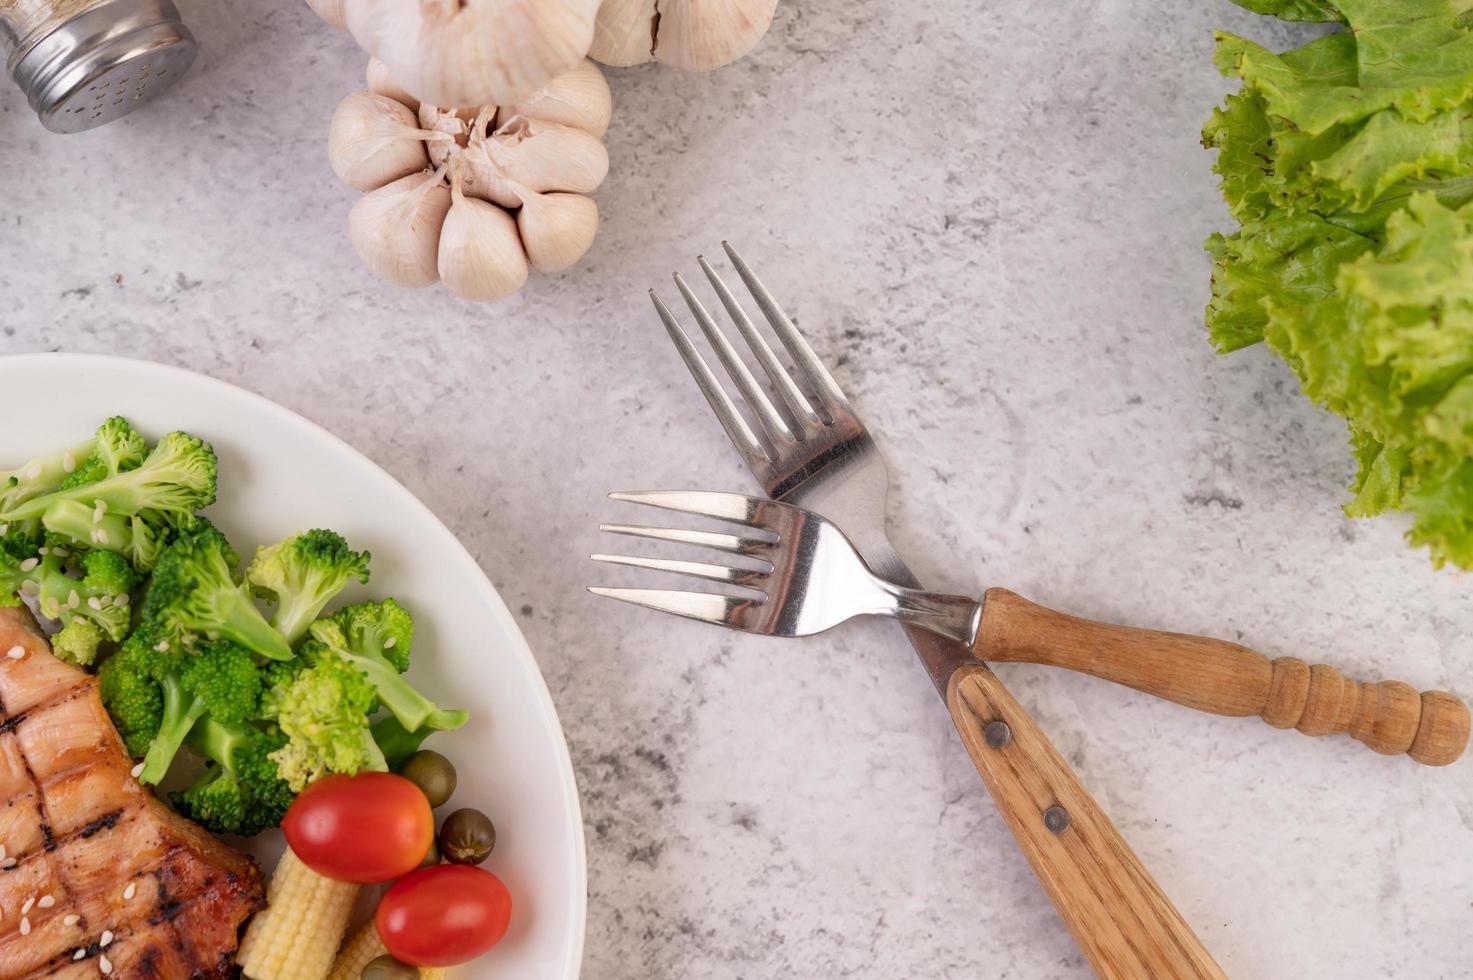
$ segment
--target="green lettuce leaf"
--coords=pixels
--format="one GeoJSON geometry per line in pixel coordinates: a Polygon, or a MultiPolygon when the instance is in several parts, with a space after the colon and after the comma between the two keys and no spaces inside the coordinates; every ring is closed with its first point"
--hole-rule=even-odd
{"type": "Polygon", "coordinates": [[[1473,564],[1473,342],[1473,205],[1451,210],[1430,194],[1419,194],[1388,221],[1382,246],[1341,264],[1334,276],[1334,290],[1315,298],[1273,289],[1263,291],[1264,339],[1296,370],[1305,395],[1350,420],[1354,453],[1360,465],[1346,512],[1363,517],[1398,506],[1413,512],[1412,542],[1428,546],[1435,563],[1473,564]]]}
{"type": "Polygon", "coordinates": [[[1247,222],[1230,237],[1215,233],[1205,245],[1213,257],[1212,295],[1205,315],[1210,334],[1218,350],[1225,353],[1263,341],[1271,309],[1311,308],[1336,293],[1336,276],[1341,265],[1376,247],[1373,239],[1312,214],[1293,215],[1273,210],[1263,220],[1247,222]]]}
{"type": "Polygon", "coordinates": [[[1235,4],[1249,10],[1262,14],[1272,15],[1287,21],[1320,22],[1340,19],[1337,9],[1327,0],[1232,0],[1235,4]]]}
{"type": "Polygon", "coordinates": [[[1305,395],[1347,419],[1357,470],[1345,512],[1364,517],[1399,508],[1412,514],[1411,544],[1427,547],[1434,562],[1473,567],[1473,203],[1473,16],[1445,0],[1246,0],[1242,6],[1296,20],[1340,20],[1349,28],[1278,55],[1240,36],[1218,34],[1215,62],[1243,83],[1205,123],[1202,143],[1218,152],[1216,171],[1238,230],[1207,239],[1214,266],[1206,321],[1213,344],[1226,353],[1264,340],[1296,371],[1305,395]]]}

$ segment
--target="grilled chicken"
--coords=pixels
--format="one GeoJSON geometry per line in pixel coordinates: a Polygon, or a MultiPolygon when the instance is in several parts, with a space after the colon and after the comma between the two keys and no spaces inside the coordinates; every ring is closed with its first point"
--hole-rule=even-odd
{"type": "Polygon", "coordinates": [[[261,875],[251,860],[172,812],[132,777],[130,759],[100,702],[95,678],[56,659],[24,609],[0,607],[0,980],[28,980],[41,977],[181,980],[232,976],[239,926],[265,903],[261,875]]]}

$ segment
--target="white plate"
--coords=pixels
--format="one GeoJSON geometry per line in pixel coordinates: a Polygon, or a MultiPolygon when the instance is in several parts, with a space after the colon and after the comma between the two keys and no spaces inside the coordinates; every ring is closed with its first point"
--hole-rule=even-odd
{"type": "Polygon", "coordinates": [[[574,980],[579,974],[586,915],[586,869],[582,820],[569,754],[550,696],[526,642],[499,595],[471,556],[422,503],[375,464],[314,424],[256,395],[201,375],[145,362],[87,355],[43,354],[0,358],[0,388],[12,404],[46,406],[12,419],[0,450],[0,468],[11,468],[28,457],[85,439],[104,418],[121,413],[151,438],[179,428],[212,442],[220,458],[220,501],[208,513],[244,556],[297,530],[330,527],[373,555],[371,582],[344,594],[348,598],[395,596],[415,614],[416,636],[410,678],[441,705],[467,708],[472,720],[457,732],[435,735],[429,744],[455,761],[460,785],[448,807],[475,806],[491,816],[499,832],[496,849],[486,866],[505,880],[514,898],[509,934],[491,953],[452,976],[520,980],[574,980]]]}

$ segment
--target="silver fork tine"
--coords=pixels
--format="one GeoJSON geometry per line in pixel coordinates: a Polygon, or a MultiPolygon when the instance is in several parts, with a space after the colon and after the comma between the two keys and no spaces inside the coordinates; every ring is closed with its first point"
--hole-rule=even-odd
{"type": "Polygon", "coordinates": [[[589,587],[588,591],[594,594],[713,624],[741,626],[750,611],[761,605],[761,601],[706,593],[648,589],[589,587]]]}
{"type": "Polygon", "coordinates": [[[795,441],[793,433],[787,422],[776,410],[732,345],[680,274],[676,273],[673,280],[707,339],[748,405],[774,444],[778,446],[795,441]]]}
{"type": "Polygon", "coordinates": [[[798,367],[806,376],[815,394],[823,401],[842,408],[846,413],[852,414],[846,397],[835,380],[807,342],[798,331],[776,300],[732,246],[724,241],[722,246],[739,275],[798,367]]]}
{"type": "Polygon", "coordinates": [[[762,499],[740,494],[705,491],[642,491],[638,492],[613,492],[608,495],[611,500],[640,504],[667,510],[695,514],[752,526],[752,519],[758,508],[764,503],[762,499]]]}
{"type": "Polygon", "coordinates": [[[678,321],[657,294],[651,289],[650,296],[660,317],[680,354],[733,443],[745,456],[749,466],[766,465],[769,461],[767,450],[756,437],[705,361],[691,343],[678,321]]]}
{"type": "Polygon", "coordinates": [[[748,569],[738,569],[700,562],[621,555],[593,554],[590,559],[605,563],[661,571],[761,590],[758,584],[771,573],[748,569]]]}
{"type": "Polygon", "coordinates": [[[668,542],[705,547],[743,555],[757,555],[771,547],[769,542],[752,539],[746,539],[727,533],[622,524],[602,524],[599,529],[604,532],[668,542]]]}
{"type": "Polygon", "coordinates": [[[800,439],[805,427],[814,427],[824,424],[807,398],[778,359],[764,337],[758,332],[743,308],[718,274],[702,255],[697,260],[742,337],[755,354],[764,371],[782,396],[793,416],[800,439]]]}

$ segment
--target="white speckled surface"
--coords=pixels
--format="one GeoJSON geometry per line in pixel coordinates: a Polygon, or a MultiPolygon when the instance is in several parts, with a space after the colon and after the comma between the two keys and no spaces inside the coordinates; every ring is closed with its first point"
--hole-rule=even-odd
{"type": "MultiPolygon", "coordinates": [[[[353,193],[337,184],[323,158],[327,117],[360,77],[361,55],[292,0],[232,5],[180,0],[204,48],[199,66],[172,96],[124,122],[75,138],[46,135],[12,89],[0,93],[0,352],[58,349],[122,353],[191,367],[257,390],[334,430],[407,483],[466,541],[520,617],[562,712],[584,795],[592,883],[586,973],[590,978],[921,977],[1074,978],[1088,973],[983,791],[926,679],[888,627],[860,625],[802,645],[737,637],[598,601],[585,594],[597,521],[621,514],[601,493],[632,485],[748,487],[746,475],[655,324],[642,291],[728,236],[759,261],[886,442],[898,478],[892,516],[898,548],[927,579],[957,591],[999,583],[1083,614],[1224,635],[1262,648],[1473,695],[1469,583],[1402,547],[1397,520],[1352,524],[1335,509],[1349,468],[1340,424],[1299,398],[1291,374],[1261,349],[1217,358],[1200,329],[1208,268],[1199,241],[1224,219],[1196,129],[1224,85],[1209,65],[1211,27],[1227,25],[1279,43],[1294,34],[1217,1],[1170,11],[1146,2],[788,2],[755,57],[708,78],[652,69],[612,73],[617,106],[601,237],[583,266],[489,309],[381,286],[364,274],[343,235],[353,193]]],[[[1232,977],[1452,977],[1473,976],[1473,761],[1441,772],[1251,722],[1203,717],[1091,679],[1005,665],[999,672],[1037,716],[1232,977]]]]}

